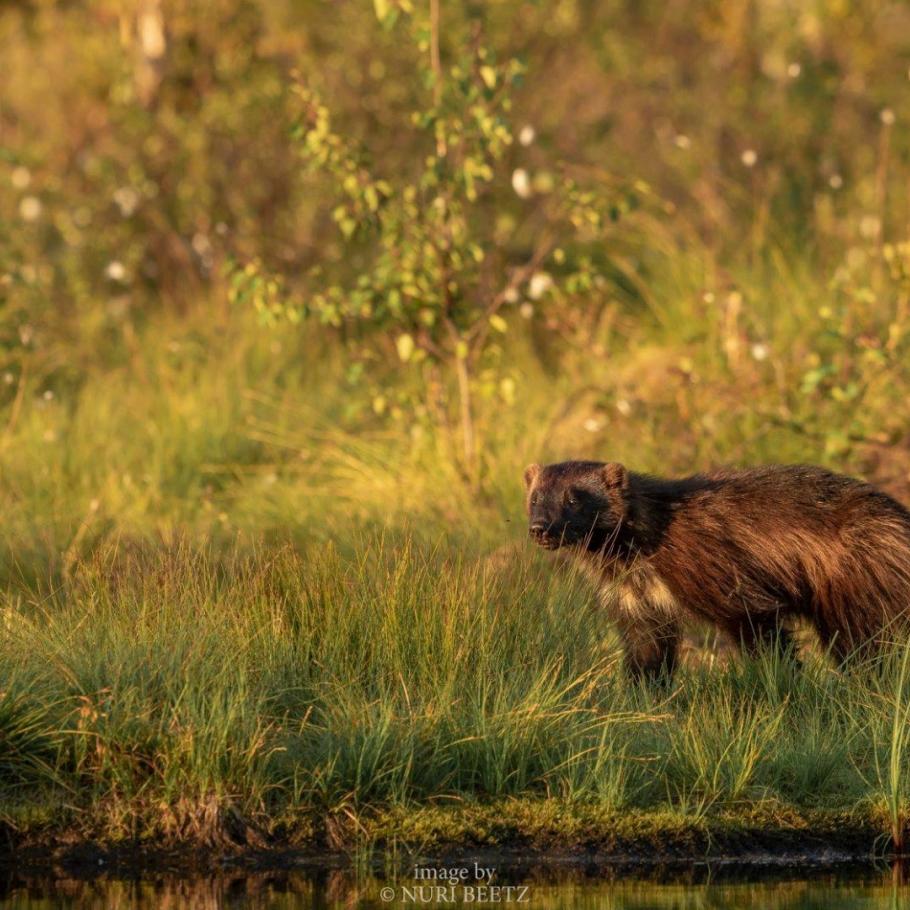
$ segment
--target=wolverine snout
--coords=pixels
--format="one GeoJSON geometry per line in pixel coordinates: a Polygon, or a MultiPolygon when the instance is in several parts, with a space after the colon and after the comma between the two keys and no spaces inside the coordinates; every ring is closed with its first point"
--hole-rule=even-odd
{"type": "Polygon", "coordinates": [[[529,535],[535,543],[547,549],[556,549],[561,543],[559,535],[553,536],[550,532],[553,525],[540,521],[533,521],[529,527],[529,535]]]}

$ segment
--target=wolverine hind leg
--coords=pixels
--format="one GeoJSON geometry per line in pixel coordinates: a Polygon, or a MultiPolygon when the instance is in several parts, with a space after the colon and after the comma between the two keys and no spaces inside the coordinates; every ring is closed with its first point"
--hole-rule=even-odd
{"type": "Polygon", "coordinates": [[[623,615],[617,622],[625,653],[625,669],[631,680],[658,683],[669,683],[676,666],[680,635],[678,623],[665,617],[656,618],[639,616],[633,617],[623,615]]]}

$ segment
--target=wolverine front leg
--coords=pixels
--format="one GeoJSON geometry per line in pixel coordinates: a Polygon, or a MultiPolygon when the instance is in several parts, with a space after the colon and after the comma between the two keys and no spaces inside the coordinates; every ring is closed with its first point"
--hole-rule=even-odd
{"type": "Polygon", "coordinates": [[[624,648],[626,673],[635,681],[661,682],[667,683],[671,680],[676,664],[679,641],[679,628],[676,622],[665,617],[655,618],[644,615],[634,616],[623,615],[618,620],[618,627],[624,648]]]}

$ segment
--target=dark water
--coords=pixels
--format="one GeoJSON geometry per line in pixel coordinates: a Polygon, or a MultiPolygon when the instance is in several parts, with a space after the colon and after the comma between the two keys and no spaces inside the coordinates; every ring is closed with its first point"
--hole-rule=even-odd
{"type": "Polygon", "coordinates": [[[888,869],[802,874],[797,870],[764,874],[705,869],[633,876],[603,870],[495,871],[492,884],[477,879],[470,863],[454,869],[455,881],[439,877],[439,870],[424,872],[419,880],[412,869],[388,878],[344,870],[287,871],[263,873],[227,872],[205,877],[184,878],[158,874],[138,879],[120,878],[35,877],[8,871],[0,880],[0,907],[40,910],[47,908],[190,908],[283,908],[488,907],[510,905],[547,910],[576,907],[585,910],[710,910],[723,908],[777,910],[880,910],[910,907],[910,890],[901,871],[888,869]]]}

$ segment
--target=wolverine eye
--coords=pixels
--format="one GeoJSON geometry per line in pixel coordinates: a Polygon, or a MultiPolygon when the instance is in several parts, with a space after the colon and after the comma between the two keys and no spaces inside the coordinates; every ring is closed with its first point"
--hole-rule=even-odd
{"type": "Polygon", "coordinates": [[[574,491],[570,491],[566,493],[565,499],[565,503],[570,506],[576,506],[580,503],[574,491]]]}

